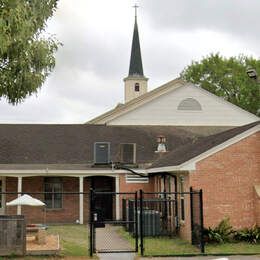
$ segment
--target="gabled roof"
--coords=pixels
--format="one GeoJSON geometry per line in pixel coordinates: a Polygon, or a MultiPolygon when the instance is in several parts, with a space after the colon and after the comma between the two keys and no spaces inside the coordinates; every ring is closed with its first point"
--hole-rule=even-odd
{"type": "Polygon", "coordinates": [[[201,135],[186,131],[182,128],[162,126],[137,127],[116,126],[94,125],[56,125],[4,124],[0,126],[0,166],[6,164],[55,164],[63,165],[70,164],[77,165],[81,164],[92,166],[94,158],[94,142],[110,142],[111,159],[114,163],[120,161],[119,147],[120,143],[136,143],[137,164],[152,163],[159,155],[154,152],[157,148],[156,137],[163,134],[167,138],[169,150],[182,145],[201,135]]]}
{"type": "MultiPolygon", "coordinates": [[[[260,121],[258,121],[253,123],[239,127],[234,128],[217,134],[198,138],[195,142],[193,141],[183,146],[179,147],[175,149],[171,152],[156,160],[149,168],[158,168],[170,166],[175,166],[180,165],[188,161],[221,144],[236,136],[240,135],[248,130],[260,125],[260,121]]],[[[258,130],[259,132],[259,127],[258,130]]]]}
{"type": "Polygon", "coordinates": [[[165,84],[146,93],[136,98],[131,100],[125,104],[121,104],[117,106],[113,109],[87,122],[87,124],[101,124],[104,122],[102,121],[110,120],[118,116],[128,112],[135,108],[140,106],[174,89],[176,89],[188,83],[180,78],[173,79],[175,80],[170,81],[165,84]]]}

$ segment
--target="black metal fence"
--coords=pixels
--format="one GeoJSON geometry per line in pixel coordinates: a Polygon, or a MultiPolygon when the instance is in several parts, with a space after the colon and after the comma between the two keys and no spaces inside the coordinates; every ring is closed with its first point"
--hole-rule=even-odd
{"type": "MultiPolygon", "coordinates": [[[[91,256],[95,253],[102,252],[139,252],[143,255],[156,255],[153,247],[153,243],[159,242],[163,239],[170,243],[178,236],[191,237],[192,244],[204,252],[203,231],[203,210],[202,191],[196,191],[191,188],[189,192],[144,192],[141,190],[137,192],[127,193],[105,192],[99,192],[92,190],[89,192],[31,192],[26,193],[43,201],[48,202],[48,207],[62,207],[55,209],[46,207],[40,208],[31,208],[22,206],[22,214],[25,215],[26,222],[43,223],[51,224],[54,222],[62,224],[69,223],[79,224],[81,218],[79,210],[80,206],[84,205],[84,211],[81,213],[84,218],[84,225],[74,225],[85,232],[87,238],[86,243],[77,245],[84,248],[85,252],[91,256]]],[[[11,192],[1,192],[7,197],[9,201],[25,193],[11,192]]],[[[8,207],[5,214],[12,214],[16,215],[16,208],[8,207]]],[[[163,255],[163,251],[160,251],[160,255],[163,255]]],[[[60,240],[64,240],[61,236],[60,240]]]]}

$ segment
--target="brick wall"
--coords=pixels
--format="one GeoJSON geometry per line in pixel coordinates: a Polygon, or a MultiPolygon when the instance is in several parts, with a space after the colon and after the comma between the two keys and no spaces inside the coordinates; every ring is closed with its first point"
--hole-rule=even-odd
{"type": "Polygon", "coordinates": [[[204,223],[205,227],[217,225],[224,217],[229,217],[232,225],[235,228],[249,227],[256,223],[257,219],[256,216],[260,214],[259,210],[257,210],[256,203],[259,203],[259,199],[255,199],[254,189],[254,185],[260,184],[260,133],[258,132],[228,147],[197,163],[195,172],[190,173],[190,186],[196,189],[203,188],[204,214],[204,223]]]}
{"type": "MultiPolygon", "coordinates": [[[[46,209],[46,223],[75,223],[79,218],[79,194],[64,194],[62,201],[62,209],[46,209]]],[[[44,192],[44,177],[23,177],[22,182],[22,191],[30,195],[30,192],[44,192]]],[[[22,214],[26,216],[27,223],[44,223],[45,214],[44,207],[36,207],[22,206],[22,214]]],[[[79,192],[79,178],[75,177],[63,177],[62,180],[63,188],[63,192],[79,192]]],[[[17,192],[17,178],[8,177],[6,180],[6,192],[17,192]]],[[[89,206],[88,195],[84,195],[84,216],[87,221],[88,218],[89,210],[89,206]]],[[[6,214],[16,214],[17,210],[17,207],[6,207],[6,214]]],[[[84,191],[89,193],[89,179],[85,177],[84,182],[84,191]]],[[[44,194],[31,194],[31,196],[39,199],[44,201],[44,194]]],[[[17,195],[7,195],[6,200],[7,202],[17,197],[17,195]]]]}

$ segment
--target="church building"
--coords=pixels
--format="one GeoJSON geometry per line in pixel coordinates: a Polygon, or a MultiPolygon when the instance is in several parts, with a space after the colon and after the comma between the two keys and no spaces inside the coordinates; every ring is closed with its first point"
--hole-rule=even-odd
{"type": "MultiPolygon", "coordinates": [[[[124,78],[124,104],[121,104],[84,124],[63,125],[59,124],[0,124],[0,189],[2,193],[0,199],[0,214],[24,214],[29,222],[38,222],[41,215],[41,209],[24,207],[7,207],[6,203],[16,197],[15,192],[30,193],[40,193],[35,196],[46,203],[46,223],[83,223],[88,220],[89,210],[89,200],[82,192],[89,192],[91,188],[98,191],[129,192],[140,190],[151,192],[168,191],[166,192],[189,191],[190,187],[203,190],[204,220],[205,227],[217,225],[224,217],[229,217],[234,228],[250,227],[255,223],[260,224],[260,126],[258,117],[195,85],[178,78],[164,84],[148,92],[148,78],[144,75],[137,21],[135,16],[129,71],[128,77],[124,78]],[[66,192],[76,193],[70,197],[66,192]]],[[[121,200],[98,201],[106,219],[122,219],[121,200]]],[[[190,209],[189,201],[187,200],[178,214],[181,235],[189,241],[191,236],[190,209]]]]}

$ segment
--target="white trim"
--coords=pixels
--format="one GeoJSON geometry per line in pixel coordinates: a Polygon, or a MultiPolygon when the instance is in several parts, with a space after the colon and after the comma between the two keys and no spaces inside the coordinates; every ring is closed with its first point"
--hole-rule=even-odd
{"type": "MultiPolygon", "coordinates": [[[[19,176],[18,179],[17,188],[17,192],[20,193],[22,192],[22,177],[19,176]]],[[[17,207],[17,215],[21,215],[21,207],[19,204],[17,207]]],[[[22,196],[20,195],[22,194],[18,194],[18,197],[22,196]]]]}
{"type": "MultiPolygon", "coordinates": [[[[129,173],[128,171],[124,170],[112,170],[114,169],[108,170],[107,169],[93,170],[49,170],[47,167],[46,169],[30,170],[32,169],[25,170],[27,169],[21,170],[0,169],[0,175],[11,177],[19,177],[16,175],[18,175],[22,177],[39,176],[59,176],[78,177],[83,176],[87,177],[90,176],[102,176],[104,175],[114,177],[115,175],[129,173]]],[[[145,174],[147,170],[139,169],[134,170],[138,173],[145,174]]]]}
{"type": "Polygon", "coordinates": [[[82,224],[84,223],[84,193],[83,195],[84,189],[84,177],[82,176],[80,177],[79,178],[79,193],[80,191],[79,198],[79,223],[82,224]]]}

